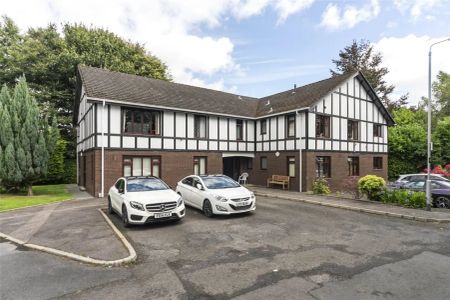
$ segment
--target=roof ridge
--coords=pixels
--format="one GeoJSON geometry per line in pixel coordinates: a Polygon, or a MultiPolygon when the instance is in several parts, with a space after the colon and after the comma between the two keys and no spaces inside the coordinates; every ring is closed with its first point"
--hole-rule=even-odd
{"type": "MultiPolygon", "coordinates": [[[[355,72],[350,73],[349,71],[349,73],[345,73],[334,76],[328,77],[328,78],[306,84],[295,88],[296,89],[295,90],[307,87],[315,84],[333,79],[340,77],[351,77],[350,75],[354,76],[355,72]]],[[[280,92],[259,98],[260,100],[277,95],[278,95],[294,90],[294,89],[289,89],[280,92]]]]}

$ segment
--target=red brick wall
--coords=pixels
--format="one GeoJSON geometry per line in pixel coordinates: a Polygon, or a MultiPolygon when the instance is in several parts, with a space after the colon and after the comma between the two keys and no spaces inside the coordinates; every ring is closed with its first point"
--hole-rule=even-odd
{"type": "MultiPolygon", "coordinates": [[[[207,156],[207,173],[212,174],[218,174],[223,172],[222,152],[207,152],[201,151],[189,152],[173,151],[121,150],[105,150],[105,195],[117,179],[123,175],[123,156],[161,156],[161,178],[171,186],[175,187],[177,182],[185,176],[193,174],[193,156],[207,156]]],[[[343,185],[348,176],[348,166],[347,157],[352,156],[358,156],[360,161],[360,177],[371,173],[387,179],[387,155],[339,152],[303,152],[303,178],[302,183],[303,191],[310,190],[315,179],[315,164],[316,156],[331,156],[331,178],[328,179],[332,191],[343,191],[343,185]],[[383,156],[383,170],[377,170],[373,169],[373,156],[383,156]]],[[[287,157],[292,156],[296,159],[296,177],[290,178],[290,190],[299,191],[299,180],[298,175],[299,155],[298,151],[280,152],[278,158],[274,152],[256,153],[252,169],[247,169],[245,163],[241,161],[241,172],[249,172],[249,183],[265,186],[268,178],[274,175],[288,175],[287,157]],[[260,156],[267,156],[267,170],[260,170],[260,156]]],[[[86,190],[91,194],[97,196],[100,191],[101,179],[101,150],[90,150],[83,154],[86,160],[86,190]]],[[[80,163],[80,176],[83,177],[82,163],[80,163]]],[[[80,185],[83,182],[81,177],[80,185]]]]}

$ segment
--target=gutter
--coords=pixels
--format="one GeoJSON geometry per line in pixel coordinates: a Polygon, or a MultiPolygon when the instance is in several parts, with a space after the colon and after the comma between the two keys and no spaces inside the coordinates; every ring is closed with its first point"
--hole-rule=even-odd
{"type": "Polygon", "coordinates": [[[101,190],[99,194],[99,197],[102,198],[104,197],[104,182],[105,172],[104,168],[105,162],[105,157],[104,152],[105,154],[104,147],[105,147],[104,142],[104,122],[105,104],[105,100],[102,101],[102,106],[101,119],[100,117],[101,123],[101,138],[102,136],[101,145],[101,190]]]}

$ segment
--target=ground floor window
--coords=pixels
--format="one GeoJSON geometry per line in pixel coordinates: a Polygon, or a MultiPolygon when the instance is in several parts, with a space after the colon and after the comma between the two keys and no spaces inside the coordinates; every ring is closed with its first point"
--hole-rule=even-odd
{"type": "Polygon", "coordinates": [[[383,169],[383,158],[381,157],[374,157],[373,160],[373,169],[383,169]]]}
{"type": "Polygon", "coordinates": [[[331,176],[331,157],[327,156],[320,156],[316,157],[316,177],[321,177],[330,178],[331,176]]]}
{"type": "Polygon", "coordinates": [[[262,170],[266,170],[267,168],[267,157],[260,157],[260,169],[262,170]]]}
{"type": "Polygon", "coordinates": [[[359,176],[359,157],[348,157],[348,164],[349,168],[348,175],[351,176],[359,176]]]}
{"type": "Polygon", "coordinates": [[[194,169],[194,174],[197,175],[203,175],[207,174],[207,157],[194,157],[193,165],[194,169]]]}
{"type": "Polygon", "coordinates": [[[134,157],[124,156],[123,161],[123,176],[151,176],[160,177],[161,157],[134,157]]]}
{"type": "Polygon", "coordinates": [[[287,157],[288,171],[288,176],[291,177],[295,177],[295,157],[287,157]]]}

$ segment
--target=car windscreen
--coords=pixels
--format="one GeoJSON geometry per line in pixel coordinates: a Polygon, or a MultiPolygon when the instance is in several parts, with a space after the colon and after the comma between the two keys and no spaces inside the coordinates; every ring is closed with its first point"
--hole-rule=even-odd
{"type": "Polygon", "coordinates": [[[240,186],[240,185],[229,177],[219,176],[211,176],[209,177],[202,177],[202,179],[204,183],[208,189],[216,189],[235,188],[240,186]]]}
{"type": "Polygon", "coordinates": [[[127,183],[127,191],[130,192],[141,192],[148,191],[165,190],[169,188],[162,180],[155,178],[138,178],[136,179],[129,179],[127,183]]]}

